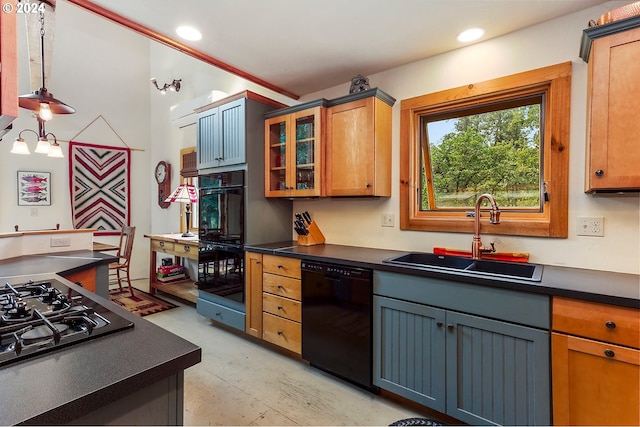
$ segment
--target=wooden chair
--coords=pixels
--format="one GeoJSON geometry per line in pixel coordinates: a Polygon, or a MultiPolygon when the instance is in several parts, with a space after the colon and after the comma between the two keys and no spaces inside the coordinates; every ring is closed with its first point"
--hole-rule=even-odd
{"type": "Polygon", "coordinates": [[[116,255],[119,258],[117,262],[111,263],[109,266],[109,285],[118,284],[120,291],[122,291],[122,281],[126,280],[132,297],[134,294],[130,279],[130,261],[132,253],[136,226],[124,226],[120,236],[119,249],[116,255]],[[121,274],[126,275],[122,278],[121,274]]]}

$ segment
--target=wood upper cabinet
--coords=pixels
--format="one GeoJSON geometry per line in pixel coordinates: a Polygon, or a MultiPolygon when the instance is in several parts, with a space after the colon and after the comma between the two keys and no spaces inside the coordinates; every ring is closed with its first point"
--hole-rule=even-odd
{"type": "Polygon", "coordinates": [[[324,140],[324,122],[325,108],[321,105],[288,113],[284,112],[274,117],[268,117],[265,121],[265,197],[315,197],[323,195],[322,180],[324,140]]]}
{"type": "Polygon", "coordinates": [[[332,100],[327,111],[327,133],[325,159],[325,183],[327,196],[391,196],[391,157],[392,135],[391,131],[393,98],[378,89],[370,90],[332,100]]]}
{"type": "Polygon", "coordinates": [[[554,297],[552,321],[552,355],[553,425],[640,425],[640,412],[638,404],[640,400],[640,350],[638,344],[640,337],[640,310],[554,297]]]}
{"type": "Polygon", "coordinates": [[[6,129],[18,116],[18,77],[17,54],[16,13],[1,13],[0,16],[0,138],[4,135],[6,129]]]}
{"type": "Polygon", "coordinates": [[[637,116],[640,109],[640,44],[640,17],[630,19],[629,25],[636,28],[629,29],[622,27],[617,22],[586,30],[585,33],[594,34],[596,38],[592,41],[588,69],[588,113],[585,192],[609,192],[629,190],[640,191],[640,121],[637,116]],[[612,26],[617,32],[607,31],[612,26]]]}

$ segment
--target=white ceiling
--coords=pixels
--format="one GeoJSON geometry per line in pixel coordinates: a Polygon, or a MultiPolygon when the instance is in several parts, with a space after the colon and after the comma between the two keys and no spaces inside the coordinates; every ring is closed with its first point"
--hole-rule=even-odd
{"type": "Polygon", "coordinates": [[[462,47],[455,37],[459,32],[470,27],[483,27],[486,31],[482,41],[605,2],[599,0],[288,0],[93,0],[92,2],[246,72],[298,95],[303,95],[347,82],[357,74],[368,75],[462,47]],[[174,28],[186,24],[196,26],[203,34],[203,39],[197,42],[179,41],[174,28]]]}

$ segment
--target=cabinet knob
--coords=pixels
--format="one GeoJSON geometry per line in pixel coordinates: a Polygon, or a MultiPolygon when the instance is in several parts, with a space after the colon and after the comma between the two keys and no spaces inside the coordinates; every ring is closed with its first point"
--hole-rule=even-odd
{"type": "Polygon", "coordinates": [[[441,327],[443,326],[443,322],[441,321],[437,321],[436,324],[437,327],[441,327]]]}
{"type": "Polygon", "coordinates": [[[278,270],[279,269],[282,269],[283,267],[283,265],[277,265],[278,270]]]}
{"type": "Polygon", "coordinates": [[[278,311],[279,310],[283,310],[283,307],[281,306],[277,306],[278,311]]]}
{"type": "Polygon", "coordinates": [[[453,331],[454,329],[454,325],[452,324],[447,324],[447,328],[449,331],[453,331]]]}
{"type": "Polygon", "coordinates": [[[283,286],[279,284],[277,286],[278,289],[283,289],[283,286]]]}
{"type": "Polygon", "coordinates": [[[604,352],[605,356],[611,358],[615,356],[615,352],[613,350],[607,349],[604,352]]]}
{"type": "Polygon", "coordinates": [[[604,171],[601,169],[599,169],[595,171],[595,175],[599,177],[603,176],[604,175],[604,171]]]}
{"type": "Polygon", "coordinates": [[[257,264],[261,264],[261,261],[257,260],[256,263],[257,264]]]}
{"type": "Polygon", "coordinates": [[[605,326],[609,329],[615,329],[616,327],[616,326],[615,322],[611,321],[607,321],[605,324],[605,326]]]}
{"type": "Polygon", "coordinates": [[[160,241],[162,242],[159,242],[160,247],[164,247],[164,242],[160,241]]]}
{"type": "Polygon", "coordinates": [[[282,334],[283,336],[283,331],[282,330],[278,330],[277,333],[277,334],[281,336],[282,334]]]}
{"type": "Polygon", "coordinates": [[[365,184],[366,189],[367,188],[371,188],[372,185],[368,182],[365,184]]]}
{"type": "Polygon", "coordinates": [[[185,252],[189,252],[190,251],[190,247],[189,245],[185,245],[184,248],[185,252]]]}

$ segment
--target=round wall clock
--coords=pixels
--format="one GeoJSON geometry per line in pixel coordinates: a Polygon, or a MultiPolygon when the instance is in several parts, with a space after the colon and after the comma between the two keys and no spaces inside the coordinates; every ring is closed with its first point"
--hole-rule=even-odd
{"type": "Polygon", "coordinates": [[[158,203],[161,208],[166,209],[170,204],[170,202],[165,202],[165,199],[170,195],[171,189],[171,168],[170,164],[164,161],[161,161],[156,165],[154,174],[158,185],[158,203]]]}

